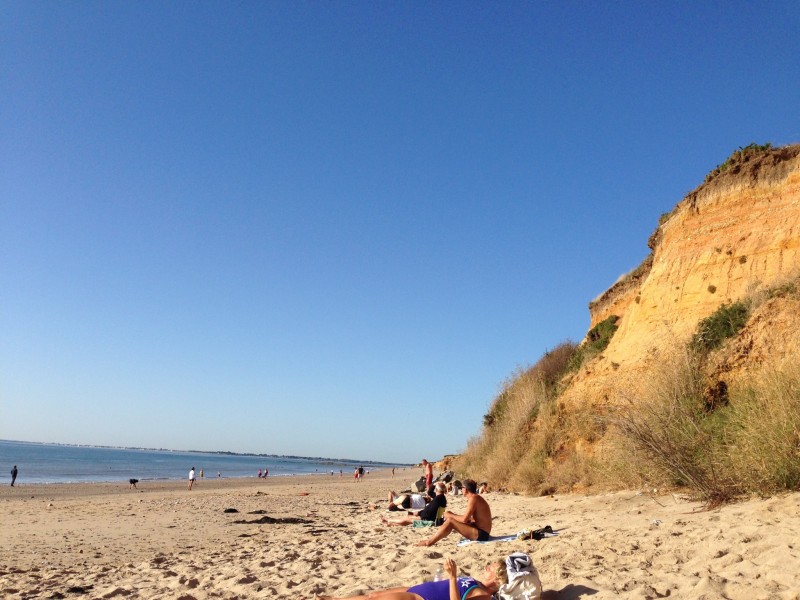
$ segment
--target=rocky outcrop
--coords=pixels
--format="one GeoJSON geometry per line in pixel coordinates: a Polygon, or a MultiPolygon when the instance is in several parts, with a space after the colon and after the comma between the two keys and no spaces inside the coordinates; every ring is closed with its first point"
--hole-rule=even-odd
{"type": "MultiPolygon", "coordinates": [[[[592,327],[612,315],[619,317],[617,332],[602,355],[589,362],[573,380],[565,396],[566,400],[595,402],[612,401],[610,391],[619,380],[633,381],[646,370],[649,363],[658,359],[659,348],[669,341],[683,342],[694,332],[699,321],[712,313],[723,303],[736,301],[760,289],[770,288],[791,277],[796,277],[800,268],[800,144],[777,149],[748,148],[735,153],[664,217],[650,240],[651,253],[640,266],[616,283],[590,305],[592,327]]],[[[775,351],[784,354],[790,351],[785,343],[778,343],[775,351]]],[[[782,327],[797,327],[788,315],[782,327]]],[[[762,324],[770,318],[763,314],[762,324]]]]}

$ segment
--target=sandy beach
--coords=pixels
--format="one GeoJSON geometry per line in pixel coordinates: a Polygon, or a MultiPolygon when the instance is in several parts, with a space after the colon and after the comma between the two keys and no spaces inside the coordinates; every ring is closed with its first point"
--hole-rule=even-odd
{"type": "MultiPolygon", "coordinates": [[[[501,493],[487,494],[494,514],[493,534],[498,536],[550,524],[560,535],[544,539],[458,546],[455,534],[431,548],[414,547],[430,530],[382,526],[387,490],[406,488],[419,472],[408,468],[391,479],[390,471],[372,472],[358,485],[349,477],[320,475],[266,479],[205,479],[189,493],[184,482],[140,482],[138,489],[129,489],[128,483],[108,484],[17,485],[0,487],[0,598],[175,598],[184,600],[214,598],[312,598],[317,594],[345,596],[385,587],[409,585],[431,578],[444,557],[452,557],[462,571],[480,576],[487,561],[519,550],[531,555],[540,573],[547,600],[583,598],[656,598],[797,599],[800,592],[800,494],[737,503],[709,511],[677,495],[655,495],[634,491],[587,496],[575,495],[534,498],[501,493]]],[[[450,510],[463,511],[464,497],[448,497],[450,510]]]]}

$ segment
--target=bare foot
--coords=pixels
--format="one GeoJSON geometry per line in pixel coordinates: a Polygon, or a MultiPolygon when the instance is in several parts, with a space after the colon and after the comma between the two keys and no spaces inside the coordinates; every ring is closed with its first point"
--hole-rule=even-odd
{"type": "Polygon", "coordinates": [[[427,539],[416,544],[416,546],[421,547],[429,547],[431,544],[427,539]]]}
{"type": "Polygon", "coordinates": [[[389,525],[389,522],[385,515],[381,515],[380,518],[381,522],[385,525],[389,525]]]}

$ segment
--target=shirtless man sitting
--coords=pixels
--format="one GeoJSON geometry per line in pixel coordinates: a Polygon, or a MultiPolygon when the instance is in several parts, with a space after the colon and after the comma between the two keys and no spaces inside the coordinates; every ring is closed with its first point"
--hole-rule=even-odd
{"type": "Polygon", "coordinates": [[[463,482],[463,493],[467,501],[467,507],[464,515],[460,515],[447,511],[444,515],[445,520],[432,537],[417,544],[419,546],[432,546],[455,530],[469,540],[485,541],[489,539],[492,525],[492,517],[490,507],[484,498],[477,493],[477,485],[474,480],[468,479],[463,482]]]}

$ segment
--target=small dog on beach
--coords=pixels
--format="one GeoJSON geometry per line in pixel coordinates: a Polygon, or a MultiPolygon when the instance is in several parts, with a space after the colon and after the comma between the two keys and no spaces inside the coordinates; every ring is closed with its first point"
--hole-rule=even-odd
{"type": "Polygon", "coordinates": [[[137,484],[139,480],[134,478],[132,478],[128,480],[130,484],[129,488],[134,488],[138,487],[135,485],[137,484]]]}

